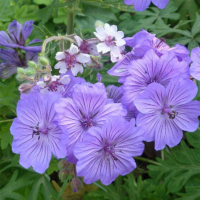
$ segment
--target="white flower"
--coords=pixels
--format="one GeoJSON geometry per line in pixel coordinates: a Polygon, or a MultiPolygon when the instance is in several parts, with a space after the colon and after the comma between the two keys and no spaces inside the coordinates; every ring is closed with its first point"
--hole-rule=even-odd
{"type": "Polygon", "coordinates": [[[45,82],[45,78],[46,79],[45,77],[43,81],[41,81],[37,82],[37,84],[40,88],[40,92],[43,94],[45,94],[49,92],[57,92],[61,94],[63,94],[65,91],[64,85],[68,84],[70,81],[70,77],[69,75],[65,75],[62,77],[58,76],[54,76],[50,77],[49,82],[45,82]]]}
{"type": "Polygon", "coordinates": [[[121,31],[117,31],[117,26],[114,25],[110,26],[109,24],[105,23],[104,28],[101,26],[97,27],[96,30],[98,32],[94,32],[95,36],[102,42],[98,44],[97,45],[98,52],[106,53],[110,51],[112,56],[116,57],[120,57],[121,55],[120,47],[124,46],[125,44],[125,40],[121,38],[125,37],[124,36],[124,33],[121,31]]]}
{"type": "Polygon", "coordinates": [[[75,77],[79,71],[81,73],[83,72],[83,68],[82,64],[88,63],[90,60],[90,55],[82,53],[80,53],[78,47],[73,44],[72,44],[70,48],[71,49],[66,50],[63,52],[57,52],[56,57],[55,57],[57,61],[60,61],[55,65],[55,69],[60,69],[59,71],[61,74],[66,73],[69,69],[70,71],[70,68],[72,73],[75,77]]]}

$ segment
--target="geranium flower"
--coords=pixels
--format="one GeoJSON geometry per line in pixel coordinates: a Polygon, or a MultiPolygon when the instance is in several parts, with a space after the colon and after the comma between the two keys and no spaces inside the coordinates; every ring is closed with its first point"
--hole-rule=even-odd
{"type": "Polygon", "coordinates": [[[193,63],[191,64],[190,71],[191,76],[200,81],[200,48],[198,47],[197,47],[193,49],[191,53],[191,59],[193,63]]]}

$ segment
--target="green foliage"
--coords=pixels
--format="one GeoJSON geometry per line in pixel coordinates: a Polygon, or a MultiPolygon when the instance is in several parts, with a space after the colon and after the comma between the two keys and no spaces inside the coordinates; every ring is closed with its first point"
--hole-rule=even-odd
{"type": "Polygon", "coordinates": [[[9,144],[10,146],[13,138],[11,134],[10,133],[10,129],[11,123],[7,123],[4,127],[1,127],[0,132],[0,138],[1,142],[0,145],[2,150],[6,149],[9,144]]]}

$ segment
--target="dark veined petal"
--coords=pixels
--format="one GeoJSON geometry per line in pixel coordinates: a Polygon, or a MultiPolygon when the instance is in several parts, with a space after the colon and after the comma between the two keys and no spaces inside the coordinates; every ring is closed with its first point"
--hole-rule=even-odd
{"type": "Polygon", "coordinates": [[[0,66],[0,78],[5,79],[9,78],[11,76],[16,73],[17,69],[17,66],[15,64],[11,63],[1,63],[0,66]]]}
{"type": "Polygon", "coordinates": [[[24,41],[28,38],[32,31],[33,27],[33,25],[34,21],[32,20],[28,21],[26,21],[23,25],[22,30],[22,34],[24,41]]]}
{"type": "Polygon", "coordinates": [[[9,24],[8,29],[8,33],[9,35],[16,44],[20,45],[24,45],[24,41],[25,42],[21,37],[20,39],[21,35],[22,27],[20,23],[15,20],[14,20],[9,24]]]}

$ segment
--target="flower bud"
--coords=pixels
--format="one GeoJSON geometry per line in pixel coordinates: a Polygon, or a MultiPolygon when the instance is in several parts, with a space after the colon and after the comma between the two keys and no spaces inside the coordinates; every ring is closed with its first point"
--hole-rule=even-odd
{"type": "Polygon", "coordinates": [[[47,58],[43,57],[39,57],[39,61],[42,65],[47,66],[45,65],[49,65],[49,62],[47,58]]]}
{"type": "Polygon", "coordinates": [[[58,163],[58,169],[60,170],[67,167],[68,163],[66,160],[60,160],[58,163]]]}
{"type": "Polygon", "coordinates": [[[37,68],[37,64],[33,61],[28,61],[28,66],[33,69],[36,69],[37,68]]]}
{"type": "Polygon", "coordinates": [[[32,85],[30,84],[21,84],[18,89],[21,93],[26,93],[26,94],[30,92],[32,88],[32,85]]]}
{"type": "Polygon", "coordinates": [[[59,175],[59,179],[63,182],[65,181],[68,175],[68,172],[65,168],[60,171],[59,172],[58,177],[59,175]]]}
{"type": "Polygon", "coordinates": [[[18,81],[22,81],[26,80],[24,74],[17,74],[16,78],[18,81]]]}
{"type": "Polygon", "coordinates": [[[102,21],[98,20],[95,22],[95,27],[98,28],[100,26],[104,27],[104,23],[102,21]]]}
{"type": "Polygon", "coordinates": [[[30,76],[35,74],[35,70],[30,68],[23,70],[25,71],[25,75],[30,76]]]}
{"type": "Polygon", "coordinates": [[[76,178],[73,178],[71,182],[71,185],[73,192],[77,193],[75,192],[77,192],[81,189],[82,185],[82,184],[79,178],[75,177],[76,178]]]}
{"type": "Polygon", "coordinates": [[[22,68],[17,68],[17,73],[20,74],[24,74],[24,69],[22,68]]]}

